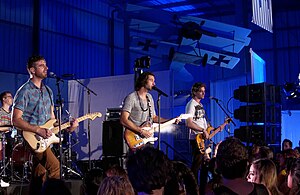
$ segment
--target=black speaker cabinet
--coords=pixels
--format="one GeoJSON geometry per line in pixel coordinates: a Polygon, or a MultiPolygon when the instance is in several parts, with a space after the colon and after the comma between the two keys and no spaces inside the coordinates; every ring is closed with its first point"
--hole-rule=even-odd
{"type": "Polygon", "coordinates": [[[241,141],[253,143],[257,143],[257,141],[264,141],[266,144],[271,145],[279,145],[280,147],[281,139],[281,126],[273,125],[268,126],[264,125],[255,125],[251,126],[240,126],[240,128],[239,129],[235,129],[234,133],[234,137],[238,137],[241,141]]]}
{"type": "Polygon", "coordinates": [[[102,137],[103,149],[103,156],[122,156],[124,153],[124,146],[123,131],[123,127],[120,123],[118,119],[117,121],[104,121],[103,124],[103,133],[102,137]]]}
{"type": "Polygon", "coordinates": [[[241,102],[258,103],[268,103],[266,102],[275,103],[279,103],[281,102],[280,91],[280,87],[269,84],[268,84],[264,82],[264,83],[251,84],[246,86],[240,86],[239,89],[234,90],[234,98],[240,100],[241,102]]]}

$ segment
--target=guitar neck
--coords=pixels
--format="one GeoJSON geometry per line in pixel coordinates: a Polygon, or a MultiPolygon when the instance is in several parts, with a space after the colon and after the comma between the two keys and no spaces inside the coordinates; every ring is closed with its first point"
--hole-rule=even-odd
{"type": "Polygon", "coordinates": [[[175,119],[172,119],[161,124],[161,128],[162,128],[169,125],[173,124],[176,120],[178,118],[173,118],[175,119]]]}
{"type": "MultiPolygon", "coordinates": [[[[165,122],[160,124],[160,127],[163,128],[172,124],[176,122],[177,121],[175,120],[186,119],[193,116],[190,114],[181,114],[180,116],[169,120],[165,122]]],[[[156,127],[157,129],[159,124],[158,123],[154,123],[153,126],[153,130],[156,131],[156,127]]]]}
{"type": "Polygon", "coordinates": [[[213,137],[221,130],[217,130],[213,131],[209,136],[209,139],[213,139],[211,138],[213,137]]]}
{"type": "Polygon", "coordinates": [[[225,128],[222,126],[224,126],[228,123],[226,122],[224,123],[217,128],[209,135],[209,139],[213,139],[211,138],[214,137],[217,133],[221,131],[222,128],[221,127],[225,128]]]}
{"type": "MultiPolygon", "coordinates": [[[[78,123],[91,117],[89,116],[91,115],[87,114],[82,116],[78,118],[77,119],[78,123]]],[[[62,123],[61,128],[62,130],[67,128],[71,126],[71,123],[69,122],[67,122],[63,124],[62,123]]],[[[55,127],[53,130],[54,132],[58,132],[59,130],[59,126],[55,127]]]]}
{"type": "MultiPolygon", "coordinates": [[[[162,129],[169,125],[173,124],[176,120],[178,118],[173,118],[175,119],[172,119],[160,124],[160,128],[162,129]]],[[[158,131],[159,123],[153,123],[152,129],[155,133],[156,132],[158,131]]]]}

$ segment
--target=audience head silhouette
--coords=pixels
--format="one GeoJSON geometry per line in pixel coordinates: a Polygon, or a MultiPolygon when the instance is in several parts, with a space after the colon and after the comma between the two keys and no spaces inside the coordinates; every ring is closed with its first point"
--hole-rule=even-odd
{"type": "Polygon", "coordinates": [[[179,161],[173,161],[173,170],[171,178],[165,187],[164,195],[180,195],[184,194],[189,195],[197,195],[199,194],[199,190],[196,179],[193,173],[189,167],[185,164],[179,161]]]}
{"type": "Polygon", "coordinates": [[[292,149],[293,145],[291,140],[287,139],[284,139],[282,143],[282,151],[289,149],[292,149]]]}
{"type": "Polygon", "coordinates": [[[269,193],[266,187],[262,184],[250,183],[245,180],[246,173],[248,172],[248,152],[246,148],[240,140],[236,138],[232,137],[228,137],[228,138],[221,142],[218,149],[216,158],[217,168],[223,176],[222,180],[221,185],[214,189],[214,195],[235,194],[253,194],[268,195],[269,193]]]}
{"type": "Polygon", "coordinates": [[[222,142],[220,144],[218,149],[216,158],[217,168],[221,173],[223,177],[227,179],[244,178],[247,172],[248,156],[248,152],[246,148],[239,139],[232,137],[228,137],[227,139],[222,142]]]}
{"type": "Polygon", "coordinates": [[[98,193],[96,194],[101,195],[133,195],[135,194],[131,184],[128,179],[122,176],[121,176],[116,175],[112,176],[104,178],[99,187],[98,193]]]}
{"type": "Polygon", "coordinates": [[[294,194],[299,195],[300,193],[300,159],[298,158],[299,159],[294,159],[294,160],[289,171],[288,180],[287,186],[291,189],[290,194],[294,194]]]}
{"type": "Polygon", "coordinates": [[[139,194],[162,194],[164,190],[164,187],[169,179],[171,174],[172,168],[172,163],[165,154],[161,151],[157,149],[150,147],[146,147],[136,151],[136,153],[129,155],[126,164],[127,168],[128,176],[133,187],[139,194]]]}
{"type": "Polygon", "coordinates": [[[249,173],[247,177],[248,181],[251,182],[260,184],[264,184],[267,188],[269,190],[270,194],[281,194],[278,189],[277,186],[277,171],[275,163],[271,160],[266,158],[265,159],[261,159],[255,160],[252,164],[250,168],[249,173]]]}

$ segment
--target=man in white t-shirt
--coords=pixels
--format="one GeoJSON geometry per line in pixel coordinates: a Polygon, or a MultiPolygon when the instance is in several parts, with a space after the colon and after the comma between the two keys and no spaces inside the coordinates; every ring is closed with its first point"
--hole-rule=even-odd
{"type": "Polygon", "coordinates": [[[197,181],[198,179],[198,170],[200,169],[204,156],[205,155],[201,154],[196,141],[195,139],[197,134],[202,133],[206,139],[208,137],[208,133],[206,130],[208,127],[208,123],[207,123],[205,111],[201,102],[202,98],[203,100],[205,96],[205,91],[206,85],[203,83],[198,82],[193,85],[191,90],[192,98],[187,104],[186,107],[186,114],[190,114],[194,117],[191,117],[186,120],[186,125],[189,129],[189,138],[192,149],[193,157],[192,165],[191,169],[194,174],[196,178],[197,181]]]}

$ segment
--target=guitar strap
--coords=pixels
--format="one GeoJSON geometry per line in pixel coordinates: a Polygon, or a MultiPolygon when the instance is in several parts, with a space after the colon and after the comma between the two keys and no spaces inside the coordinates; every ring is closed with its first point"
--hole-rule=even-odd
{"type": "Polygon", "coordinates": [[[150,100],[148,96],[149,95],[146,95],[148,110],[149,108],[149,121],[151,124],[152,126],[153,123],[152,114],[150,100]]]}
{"type": "Polygon", "coordinates": [[[202,104],[200,102],[199,105],[198,105],[194,108],[197,110],[202,110],[200,109],[204,110],[204,116],[203,116],[205,119],[209,127],[210,125],[211,127],[211,122],[208,117],[207,114],[204,109],[202,104]]]}
{"type": "Polygon", "coordinates": [[[50,101],[51,101],[51,105],[55,106],[54,105],[54,103],[51,97],[50,89],[49,89],[47,85],[43,84],[45,87],[49,95],[50,101]]]}
{"type": "Polygon", "coordinates": [[[208,125],[211,126],[212,126],[211,123],[211,122],[208,117],[206,113],[205,112],[205,116],[204,116],[206,120],[208,125]]]}

